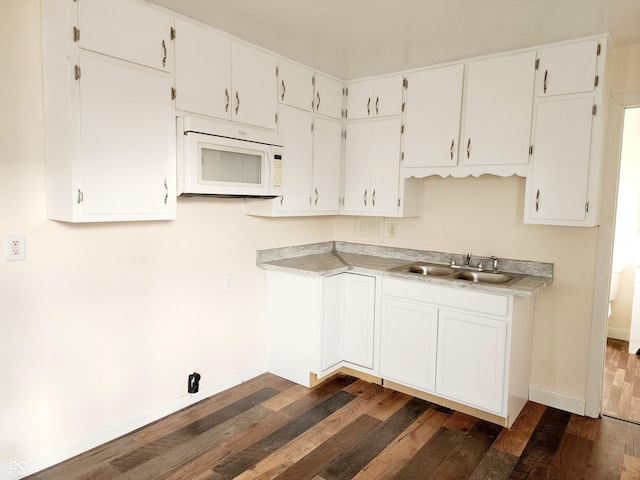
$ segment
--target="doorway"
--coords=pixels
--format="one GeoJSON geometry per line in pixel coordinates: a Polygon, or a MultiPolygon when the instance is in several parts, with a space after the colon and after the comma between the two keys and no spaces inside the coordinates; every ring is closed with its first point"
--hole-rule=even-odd
{"type": "Polygon", "coordinates": [[[640,347],[640,267],[640,217],[640,107],[629,107],[624,109],[622,129],[622,133],[613,243],[613,252],[610,273],[610,282],[605,363],[602,397],[602,414],[604,415],[640,423],[640,355],[635,355],[640,347]]]}

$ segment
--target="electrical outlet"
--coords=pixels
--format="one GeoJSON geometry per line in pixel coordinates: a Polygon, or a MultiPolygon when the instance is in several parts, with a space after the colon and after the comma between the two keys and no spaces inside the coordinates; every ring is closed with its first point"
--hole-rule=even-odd
{"type": "Polygon", "coordinates": [[[26,260],[26,251],[25,234],[11,234],[6,237],[6,261],[11,261],[26,260]]]}
{"type": "Polygon", "coordinates": [[[228,274],[224,275],[224,280],[223,291],[227,292],[228,291],[233,291],[234,287],[234,275],[232,274],[228,274]]]}

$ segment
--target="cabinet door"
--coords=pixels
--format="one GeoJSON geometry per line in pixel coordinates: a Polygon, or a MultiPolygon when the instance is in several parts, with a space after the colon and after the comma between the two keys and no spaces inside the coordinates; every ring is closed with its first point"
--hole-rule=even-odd
{"type": "Polygon", "coordinates": [[[167,75],[112,59],[80,55],[81,74],[80,82],[81,148],[82,201],[81,206],[83,215],[121,214],[125,220],[128,214],[138,215],[145,214],[152,218],[157,215],[175,216],[175,125],[173,120],[170,92],[171,83],[167,75]]]}
{"type": "Polygon", "coordinates": [[[398,209],[398,203],[400,160],[401,120],[397,118],[372,121],[371,171],[371,193],[370,210],[378,214],[391,213],[396,213],[398,209]]]}
{"type": "Polygon", "coordinates": [[[372,114],[377,117],[385,116],[398,115],[402,114],[403,94],[404,90],[403,83],[403,75],[392,76],[377,78],[374,83],[374,98],[372,98],[372,114]]]}
{"type": "Polygon", "coordinates": [[[408,80],[406,107],[406,118],[404,132],[404,167],[456,166],[458,157],[458,140],[460,132],[460,122],[464,66],[460,64],[442,68],[432,69],[410,74],[408,80]]]}
{"type": "Polygon", "coordinates": [[[530,185],[528,189],[529,205],[528,218],[535,219],[573,220],[585,220],[590,156],[593,98],[587,97],[558,100],[538,103],[537,109],[532,174],[529,180],[530,185]]]}
{"type": "Polygon", "coordinates": [[[314,97],[314,112],[337,119],[342,119],[343,103],[343,97],[344,84],[338,81],[320,74],[316,73],[314,79],[315,90],[314,97]]]}
{"type": "Polygon", "coordinates": [[[503,415],[504,396],[503,394],[506,354],[507,322],[444,310],[440,310],[438,322],[436,393],[443,395],[471,406],[503,415]]]}
{"type": "Polygon", "coordinates": [[[313,95],[313,73],[309,70],[297,65],[281,59],[278,64],[278,101],[283,104],[299,108],[308,111],[312,111],[313,95]]]}
{"type": "Polygon", "coordinates": [[[279,131],[285,135],[286,153],[282,171],[283,185],[281,203],[276,203],[280,211],[304,212],[310,210],[310,191],[312,183],[312,161],[313,139],[311,114],[292,108],[281,107],[279,111],[279,131]]]}
{"type": "Polygon", "coordinates": [[[471,62],[468,66],[464,143],[461,147],[464,165],[520,164],[528,162],[535,65],[535,52],[530,52],[515,54],[471,62]]]}
{"type": "Polygon", "coordinates": [[[595,88],[596,66],[599,40],[592,40],[545,48],[541,49],[539,56],[538,77],[538,96],[549,96],[575,93],[592,92],[595,88]]]}
{"type": "Polygon", "coordinates": [[[176,96],[175,104],[177,109],[224,119],[231,119],[231,44],[230,40],[203,27],[177,18],[175,22],[177,34],[175,44],[175,70],[176,96]]]}
{"type": "Polygon", "coordinates": [[[339,122],[316,117],[314,121],[313,144],[313,194],[312,211],[339,212],[339,206],[341,175],[342,143],[342,126],[339,122]]]}
{"type": "Polygon", "coordinates": [[[354,212],[369,212],[371,201],[371,194],[370,190],[371,176],[372,132],[371,122],[349,123],[346,130],[346,145],[344,185],[344,210],[354,212]]]}
{"type": "Polygon", "coordinates": [[[320,371],[323,372],[335,366],[343,361],[344,341],[343,308],[343,289],[344,275],[335,275],[324,278],[324,309],[322,317],[322,329],[320,371]]]}
{"type": "Polygon", "coordinates": [[[370,118],[373,114],[372,98],[374,94],[374,80],[363,80],[348,84],[347,105],[347,119],[352,120],[370,118]]]}
{"type": "Polygon", "coordinates": [[[421,390],[434,391],[435,387],[437,332],[438,325],[437,321],[438,313],[437,308],[421,304],[408,302],[383,297],[381,303],[381,313],[380,374],[383,378],[410,386],[421,390]]]}
{"type": "Polygon", "coordinates": [[[275,57],[251,47],[240,43],[232,43],[232,119],[246,124],[272,129],[276,127],[276,102],[277,86],[276,71],[277,61],[275,57]]]}
{"type": "Polygon", "coordinates": [[[345,361],[369,369],[373,368],[374,342],[374,312],[375,290],[375,277],[352,274],[343,274],[343,320],[344,350],[343,357],[345,361]]]}
{"type": "Polygon", "coordinates": [[[400,74],[389,77],[383,77],[358,81],[348,84],[347,109],[347,119],[352,120],[382,116],[397,115],[402,114],[403,78],[400,74]]]}
{"type": "Polygon", "coordinates": [[[172,50],[171,29],[174,21],[166,14],[141,3],[124,0],[113,0],[106,2],[102,0],[83,0],[78,3],[78,9],[80,32],[80,46],[85,49],[97,52],[161,70],[166,71],[170,70],[172,50]]]}

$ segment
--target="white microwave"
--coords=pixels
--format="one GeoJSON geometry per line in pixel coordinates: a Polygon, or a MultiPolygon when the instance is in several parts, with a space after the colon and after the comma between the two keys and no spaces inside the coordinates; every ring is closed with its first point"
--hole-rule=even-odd
{"type": "Polygon", "coordinates": [[[282,194],[282,165],[284,153],[284,144],[282,135],[275,133],[232,124],[194,117],[177,117],[177,137],[178,159],[177,166],[178,194],[186,196],[207,195],[229,197],[274,197],[282,194]]]}

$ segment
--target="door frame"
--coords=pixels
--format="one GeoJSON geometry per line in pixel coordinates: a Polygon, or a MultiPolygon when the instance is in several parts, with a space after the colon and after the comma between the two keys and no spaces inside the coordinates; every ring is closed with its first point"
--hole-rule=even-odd
{"type": "Polygon", "coordinates": [[[610,287],[614,237],[622,140],[623,119],[626,108],[640,106],[640,92],[609,96],[607,139],[604,159],[600,217],[593,297],[589,358],[585,402],[585,415],[592,417],[600,416],[602,408],[603,379],[605,364],[608,317],[608,304],[610,287]]]}

